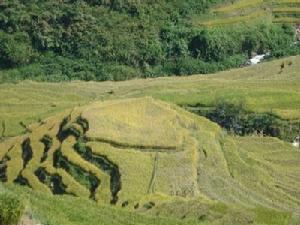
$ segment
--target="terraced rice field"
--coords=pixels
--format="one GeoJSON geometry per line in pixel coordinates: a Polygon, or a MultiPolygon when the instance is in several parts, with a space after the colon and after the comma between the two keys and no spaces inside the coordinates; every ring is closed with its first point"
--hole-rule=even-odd
{"type": "Polygon", "coordinates": [[[11,140],[1,143],[1,177],[3,182],[14,183],[25,185],[35,190],[55,194],[66,194],[90,198],[98,202],[130,205],[135,205],[137,200],[147,194],[157,192],[169,195],[192,196],[197,195],[197,186],[196,181],[197,173],[193,161],[197,160],[196,154],[197,148],[197,142],[191,136],[189,128],[199,129],[191,118],[179,115],[172,107],[161,102],[156,102],[149,98],[139,99],[111,101],[104,103],[93,103],[86,107],[74,108],[71,112],[52,117],[32,126],[30,133],[21,136],[12,143],[11,140]],[[172,176],[175,171],[170,168],[174,166],[183,173],[180,179],[172,176]],[[168,163],[171,159],[174,165],[168,163]],[[143,162],[141,166],[137,164],[143,162]],[[130,114],[126,113],[130,110],[130,114]]]}
{"type": "Polygon", "coordinates": [[[30,205],[35,217],[44,224],[59,225],[89,225],[99,223],[98,217],[103,217],[102,224],[146,224],[251,224],[300,224],[300,172],[299,167],[300,151],[290,144],[274,138],[252,136],[246,137],[229,136],[216,124],[204,118],[188,112],[176,105],[213,105],[217,100],[224,99],[234,103],[243,102],[248,110],[256,112],[270,112],[289,120],[299,120],[300,116],[299,56],[297,56],[244,68],[223,72],[209,76],[174,77],[121,82],[87,83],[79,82],[52,84],[48,83],[23,82],[18,84],[0,84],[0,122],[2,120],[0,148],[0,179],[4,184],[0,184],[0,192],[3,187],[26,196],[30,195],[30,205]],[[17,189],[14,184],[18,184],[28,188],[17,189]],[[280,71],[280,65],[284,62],[286,66],[284,70],[280,71]],[[84,209],[90,206],[90,212],[84,209]],[[83,209],[77,205],[84,205],[83,209]]]}
{"type": "Polygon", "coordinates": [[[229,4],[218,6],[211,10],[210,15],[211,18],[200,22],[200,25],[205,26],[219,26],[223,25],[230,24],[242,23],[246,21],[252,23],[258,20],[269,20],[275,23],[285,23],[298,24],[300,21],[300,2],[297,0],[278,0],[274,1],[264,0],[239,0],[232,3],[233,4],[229,4]]]}
{"type": "Polygon", "coordinates": [[[142,80],[144,79],[121,82],[104,82],[100,83],[94,82],[48,83],[39,83],[27,81],[15,84],[0,84],[0,134],[4,137],[11,137],[22,134],[31,129],[32,124],[39,123],[45,118],[56,115],[65,110],[70,110],[75,107],[89,104],[90,102],[117,99],[150,96],[154,98],[179,105],[199,105],[209,106],[213,105],[218,101],[224,99],[229,102],[234,103],[243,102],[248,111],[261,112],[271,112],[285,119],[294,120],[299,120],[300,116],[300,77],[298,76],[300,68],[299,61],[300,57],[296,56],[281,60],[265,63],[252,67],[242,68],[210,75],[183,77],[174,77],[142,80]],[[280,67],[283,62],[287,65],[283,72],[280,74],[280,67]]]}
{"type": "Polygon", "coordinates": [[[256,11],[255,11],[245,15],[241,15],[229,17],[227,18],[221,17],[216,19],[203,22],[200,23],[201,25],[206,26],[218,26],[234,24],[239,23],[249,23],[249,21],[253,22],[258,21],[263,19],[267,20],[271,19],[269,18],[271,17],[262,10],[258,10],[256,11]]]}
{"type": "Polygon", "coordinates": [[[227,5],[216,8],[211,11],[216,12],[221,12],[219,13],[231,12],[235,10],[239,10],[244,9],[251,7],[256,7],[263,4],[265,2],[262,0],[252,0],[248,1],[244,0],[239,0],[241,1],[237,1],[230,5],[227,5]]]}
{"type": "MultiPolygon", "coordinates": [[[[101,205],[112,205],[141,213],[164,213],[170,206],[174,210],[167,214],[172,217],[187,217],[187,224],[196,224],[202,221],[218,223],[216,218],[224,220],[229,216],[231,223],[235,218],[236,209],[242,210],[251,220],[268,224],[286,224],[292,221],[300,221],[297,216],[300,211],[300,170],[299,166],[300,152],[289,144],[274,138],[250,137],[240,138],[228,136],[220,127],[204,118],[190,113],[174,105],[147,97],[95,102],[63,112],[32,125],[27,133],[0,143],[1,163],[0,177],[2,182],[10,184],[18,184],[48,195],[75,196],[93,201],[101,205]],[[199,219],[192,211],[183,213],[179,208],[184,207],[185,202],[189,202],[198,211],[203,208],[205,217],[199,219]],[[265,216],[259,220],[259,210],[279,217],[276,223],[270,223],[271,219],[265,216]],[[214,207],[225,207],[220,215],[214,207]],[[156,205],[154,211],[149,210],[156,205]],[[206,218],[210,213],[211,217],[206,218]]],[[[37,210],[41,214],[45,213],[37,210]]]]}

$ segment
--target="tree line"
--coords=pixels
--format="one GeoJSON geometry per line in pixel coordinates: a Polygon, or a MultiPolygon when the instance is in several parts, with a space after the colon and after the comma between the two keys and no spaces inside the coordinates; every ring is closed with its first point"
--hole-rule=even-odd
{"type": "Polygon", "coordinates": [[[289,25],[277,25],[270,22],[261,22],[257,24],[244,24],[212,28],[202,27],[196,22],[196,18],[206,13],[211,6],[217,3],[226,2],[226,0],[190,0],[184,1],[176,0],[172,1],[162,0],[75,0],[58,1],[52,0],[43,1],[32,0],[5,0],[0,2],[0,81],[30,79],[41,81],[65,81],[78,79],[103,81],[108,80],[125,80],[137,77],[141,78],[174,75],[186,75],[198,73],[211,73],[229,68],[242,66],[252,53],[272,52],[272,57],[277,57],[300,53],[299,45],[291,47],[295,41],[295,32],[293,27],[289,25]]]}

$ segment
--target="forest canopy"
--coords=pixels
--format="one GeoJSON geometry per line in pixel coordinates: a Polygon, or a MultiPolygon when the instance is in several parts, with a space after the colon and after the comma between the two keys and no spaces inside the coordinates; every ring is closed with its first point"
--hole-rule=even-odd
{"type": "Polygon", "coordinates": [[[290,25],[283,25],[267,22],[251,23],[220,27],[204,27],[195,22],[195,18],[205,14],[210,7],[227,0],[131,0],[20,0],[5,0],[0,2],[0,81],[30,79],[41,81],[65,81],[78,79],[103,81],[108,80],[124,80],[139,77],[152,77],[174,75],[186,75],[198,73],[209,73],[243,65],[252,52],[262,53],[271,52],[273,57],[295,54],[300,51],[296,48],[290,48],[295,39],[294,28],[290,25]]]}

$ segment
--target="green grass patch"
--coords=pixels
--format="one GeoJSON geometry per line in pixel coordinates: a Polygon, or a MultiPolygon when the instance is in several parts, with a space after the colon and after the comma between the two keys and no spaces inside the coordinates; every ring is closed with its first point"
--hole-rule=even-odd
{"type": "Polygon", "coordinates": [[[1,190],[0,193],[0,224],[3,225],[13,225],[18,224],[25,210],[25,202],[23,198],[12,192],[5,190],[1,190]]]}
{"type": "Polygon", "coordinates": [[[300,91],[298,71],[300,70],[299,62],[299,56],[277,60],[252,67],[237,69],[219,73],[211,76],[206,76],[176,77],[142,80],[144,79],[122,82],[106,82],[100,83],[92,82],[50,83],[22,82],[15,84],[0,84],[0,121],[5,121],[6,127],[5,136],[13,136],[24,132],[24,128],[18,124],[22,121],[28,125],[67,109],[77,106],[84,105],[91,101],[99,100],[120,99],[120,98],[149,96],[169,102],[181,105],[195,105],[198,103],[205,105],[212,105],[221,99],[226,99],[226,101],[235,103],[244,102],[247,109],[256,112],[272,112],[283,118],[292,120],[300,118],[300,99],[299,95],[300,91]],[[279,74],[282,61],[286,66],[283,73],[279,74]]]}

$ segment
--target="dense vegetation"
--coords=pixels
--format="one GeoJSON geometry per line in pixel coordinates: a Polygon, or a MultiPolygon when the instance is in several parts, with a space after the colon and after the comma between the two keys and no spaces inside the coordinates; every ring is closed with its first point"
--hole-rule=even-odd
{"type": "Polygon", "coordinates": [[[123,80],[135,77],[153,77],[174,74],[178,75],[200,73],[209,73],[229,68],[243,65],[252,52],[260,53],[270,51],[274,57],[298,53],[300,47],[290,47],[294,41],[294,31],[291,25],[276,25],[269,22],[261,22],[254,24],[207,28],[195,23],[195,19],[206,13],[206,9],[225,0],[152,1],[148,0],[141,1],[115,0],[100,1],[95,0],[37,1],[7,0],[0,3],[0,65],[1,71],[0,80],[23,79],[31,79],[43,81],[55,81],[81,79],[86,80],[123,80]]]}
{"type": "Polygon", "coordinates": [[[212,121],[217,123],[224,128],[233,134],[241,136],[252,135],[256,134],[256,135],[276,137],[286,141],[292,142],[299,133],[299,122],[291,121],[282,119],[271,112],[265,113],[257,113],[248,111],[242,103],[238,104],[220,101],[213,107],[204,107],[202,106],[190,107],[191,111],[208,118],[212,121]]]}
{"type": "Polygon", "coordinates": [[[12,192],[10,192],[6,190],[5,191],[1,190],[0,195],[0,225],[13,225],[18,224],[23,213],[25,209],[25,207],[24,200],[19,197],[12,192]]]}
{"type": "Polygon", "coordinates": [[[254,219],[257,224],[268,224],[277,225],[288,224],[290,213],[259,207],[252,210],[246,209],[233,209],[221,203],[216,203],[212,205],[208,205],[204,203],[190,202],[174,202],[166,206],[181,216],[182,212],[182,206],[187,206],[184,204],[190,204],[195,207],[195,215],[200,211],[205,210],[204,215],[208,214],[208,217],[203,216],[198,219],[196,215],[190,218],[181,219],[177,217],[172,219],[170,215],[165,216],[164,210],[158,209],[163,215],[161,217],[152,215],[151,210],[147,210],[141,213],[131,212],[119,208],[101,204],[97,204],[94,202],[80,198],[75,198],[66,196],[54,197],[45,193],[32,191],[27,188],[10,185],[6,185],[0,184],[4,189],[9,190],[17,195],[24,195],[28,197],[30,207],[30,211],[25,214],[38,220],[37,224],[58,225],[92,225],[96,224],[107,225],[131,225],[135,224],[152,225],[215,225],[220,224],[229,225],[238,222],[243,225],[249,224],[249,217],[255,217],[254,219]],[[209,206],[211,211],[209,213],[206,211],[209,206]],[[217,222],[211,222],[217,218],[217,222]]]}

